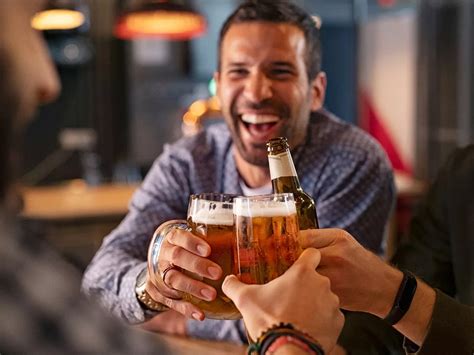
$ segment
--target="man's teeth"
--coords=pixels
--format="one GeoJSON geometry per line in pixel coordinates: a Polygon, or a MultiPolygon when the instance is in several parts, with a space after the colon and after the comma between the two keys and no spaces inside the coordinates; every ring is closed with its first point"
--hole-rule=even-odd
{"type": "Polygon", "coordinates": [[[279,117],[274,115],[256,114],[243,114],[241,117],[244,122],[251,124],[258,124],[271,123],[279,121],[279,117]]]}

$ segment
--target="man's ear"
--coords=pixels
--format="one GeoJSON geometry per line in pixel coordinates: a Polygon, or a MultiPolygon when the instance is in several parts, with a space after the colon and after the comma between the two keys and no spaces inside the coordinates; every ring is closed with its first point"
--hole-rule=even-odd
{"type": "Polygon", "coordinates": [[[312,97],[311,108],[312,111],[316,111],[320,109],[324,104],[327,81],[326,72],[320,71],[311,83],[311,93],[312,97]]]}

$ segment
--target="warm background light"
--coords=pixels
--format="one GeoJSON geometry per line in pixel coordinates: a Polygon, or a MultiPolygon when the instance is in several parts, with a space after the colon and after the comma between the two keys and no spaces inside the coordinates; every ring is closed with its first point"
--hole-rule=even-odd
{"type": "Polygon", "coordinates": [[[155,12],[150,11],[146,12],[140,12],[127,14],[120,22],[116,30],[117,37],[125,39],[143,37],[164,37],[174,39],[189,39],[202,34],[206,27],[206,24],[202,17],[194,13],[157,11],[155,12]]]}
{"type": "Polygon", "coordinates": [[[141,13],[130,15],[126,20],[126,24],[131,31],[140,31],[144,33],[153,33],[157,32],[173,34],[183,32],[193,31],[194,30],[202,25],[199,17],[193,14],[171,13],[166,13],[162,12],[160,13],[141,13]]]}
{"type": "Polygon", "coordinates": [[[85,17],[83,13],[79,11],[70,10],[62,9],[50,9],[52,10],[47,10],[37,13],[33,18],[31,22],[32,27],[38,30],[68,30],[76,28],[81,26],[85,22],[85,17]]]}

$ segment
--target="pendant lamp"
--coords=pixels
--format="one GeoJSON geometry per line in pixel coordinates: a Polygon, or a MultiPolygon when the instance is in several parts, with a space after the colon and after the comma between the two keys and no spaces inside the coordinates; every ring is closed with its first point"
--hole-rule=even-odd
{"type": "Polygon", "coordinates": [[[119,38],[123,39],[158,38],[172,40],[188,40],[196,37],[204,33],[207,27],[206,19],[186,3],[181,1],[161,0],[146,0],[137,2],[125,9],[118,19],[115,28],[115,35],[119,38]]]}
{"type": "Polygon", "coordinates": [[[49,0],[45,9],[35,14],[32,19],[31,22],[32,27],[41,31],[62,31],[73,30],[83,25],[86,19],[86,16],[83,10],[85,8],[85,4],[79,0],[49,0]]]}

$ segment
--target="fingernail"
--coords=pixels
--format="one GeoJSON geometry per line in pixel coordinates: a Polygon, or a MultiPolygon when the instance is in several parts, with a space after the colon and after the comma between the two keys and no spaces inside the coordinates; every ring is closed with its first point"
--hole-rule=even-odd
{"type": "Polygon", "coordinates": [[[192,313],[192,317],[196,320],[200,321],[201,319],[201,315],[199,313],[195,312],[196,313],[192,313]]]}
{"type": "Polygon", "coordinates": [[[220,270],[216,267],[210,266],[212,267],[208,267],[208,271],[210,275],[214,278],[219,278],[220,276],[220,270]]]}
{"type": "Polygon", "coordinates": [[[205,297],[207,299],[205,300],[211,301],[213,299],[214,295],[214,293],[210,290],[206,288],[205,288],[200,291],[201,295],[205,297]]]}
{"type": "Polygon", "coordinates": [[[207,255],[208,249],[207,247],[202,245],[198,245],[197,248],[198,251],[200,255],[205,256],[207,255]]]}

